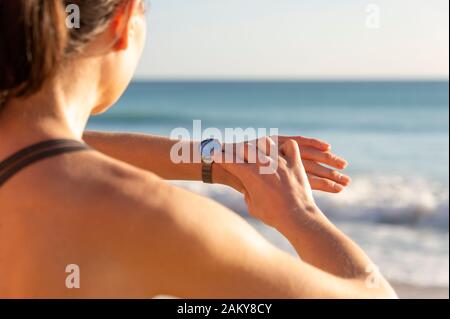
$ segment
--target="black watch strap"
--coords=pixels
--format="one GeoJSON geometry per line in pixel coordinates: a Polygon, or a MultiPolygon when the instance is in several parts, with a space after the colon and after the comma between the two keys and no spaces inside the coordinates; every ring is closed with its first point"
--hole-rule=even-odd
{"type": "Polygon", "coordinates": [[[210,164],[206,163],[202,163],[202,179],[204,183],[209,184],[213,184],[212,172],[213,164],[213,163],[210,164]]]}

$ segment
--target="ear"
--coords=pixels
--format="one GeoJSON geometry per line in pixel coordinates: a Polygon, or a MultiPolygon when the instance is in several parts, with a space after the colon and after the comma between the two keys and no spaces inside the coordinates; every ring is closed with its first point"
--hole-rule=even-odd
{"type": "Polygon", "coordinates": [[[135,13],[137,0],[131,0],[126,2],[119,7],[111,23],[111,30],[114,36],[115,42],[113,46],[114,49],[119,51],[122,50],[126,50],[128,47],[129,37],[132,30],[132,18],[135,13]]]}

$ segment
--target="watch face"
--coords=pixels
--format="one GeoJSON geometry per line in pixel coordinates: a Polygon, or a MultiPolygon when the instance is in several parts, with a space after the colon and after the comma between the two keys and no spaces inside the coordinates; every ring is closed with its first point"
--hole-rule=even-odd
{"type": "Polygon", "coordinates": [[[222,152],[222,147],[221,143],[217,140],[211,139],[213,140],[208,140],[203,142],[202,145],[201,153],[202,161],[205,163],[210,164],[214,162],[213,157],[214,153],[217,152],[222,152]]]}

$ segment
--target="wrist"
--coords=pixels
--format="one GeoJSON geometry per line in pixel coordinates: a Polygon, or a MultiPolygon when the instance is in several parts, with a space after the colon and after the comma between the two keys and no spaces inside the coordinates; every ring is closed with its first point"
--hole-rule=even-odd
{"type": "Polygon", "coordinates": [[[228,185],[227,181],[227,177],[228,175],[221,163],[214,162],[212,170],[212,175],[213,183],[216,184],[228,185]]]}
{"type": "Polygon", "coordinates": [[[287,236],[290,235],[294,235],[299,233],[299,231],[304,232],[310,229],[317,229],[330,224],[330,223],[326,217],[314,202],[307,205],[302,204],[298,205],[299,204],[295,205],[289,209],[289,212],[283,220],[279,220],[274,227],[279,231],[287,236]]]}

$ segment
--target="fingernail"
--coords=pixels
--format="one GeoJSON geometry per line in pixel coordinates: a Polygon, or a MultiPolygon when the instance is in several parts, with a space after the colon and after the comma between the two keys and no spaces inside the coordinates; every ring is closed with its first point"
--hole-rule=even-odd
{"type": "Polygon", "coordinates": [[[340,183],[346,186],[350,184],[351,183],[351,179],[350,177],[345,175],[341,175],[340,178],[340,183]]]}
{"type": "Polygon", "coordinates": [[[343,186],[339,184],[335,184],[334,187],[334,189],[338,192],[342,192],[340,191],[344,190],[344,186],[343,186]]]}

